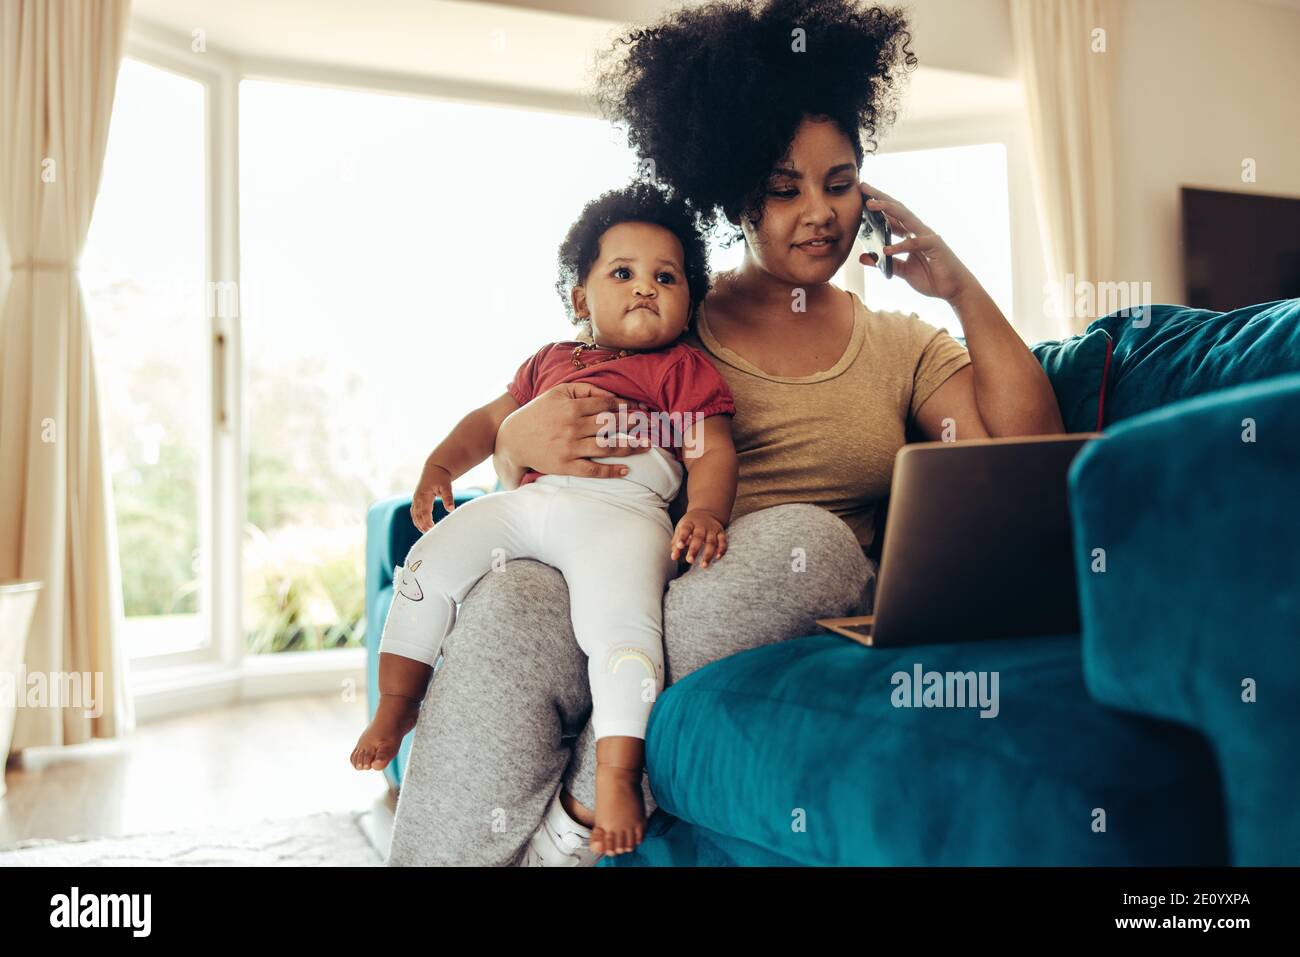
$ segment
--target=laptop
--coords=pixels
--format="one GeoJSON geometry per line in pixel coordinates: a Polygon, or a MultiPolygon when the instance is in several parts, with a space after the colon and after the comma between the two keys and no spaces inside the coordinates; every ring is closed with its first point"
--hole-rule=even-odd
{"type": "Polygon", "coordinates": [[[1080,628],[1072,530],[1067,494],[1069,464],[1087,442],[1105,437],[1099,431],[1058,435],[922,442],[906,445],[897,452],[891,485],[890,502],[872,615],[816,619],[824,628],[872,647],[1078,632],[1080,628]]]}

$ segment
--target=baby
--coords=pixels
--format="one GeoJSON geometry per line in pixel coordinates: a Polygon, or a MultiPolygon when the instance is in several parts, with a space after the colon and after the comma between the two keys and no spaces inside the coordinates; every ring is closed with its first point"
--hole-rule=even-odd
{"type": "Polygon", "coordinates": [[[524,362],[501,397],[467,415],[428,457],[412,508],[423,534],[394,572],[394,594],[379,645],[380,702],[350,757],[356,769],[383,769],[413,726],[443,641],[454,624],[457,606],[481,577],[512,559],[531,558],[556,567],[567,580],[574,637],[587,656],[597,760],[595,818],[588,845],[594,855],[630,852],[644,837],[645,812],[641,784],[646,726],[653,703],[663,688],[662,599],[685,548],[685,561],[705,567],[726,553],[726,532],[736,492],[737,464],[728,417],[736,411],[730,389],[706,356],[678,340],[708,288],[707,251],[692,210],[643,183],[605,194],[587,205],[560,248],[560,291],[575,323],[589,324],[588,339],[550,343],[524,362]],[[645,438],[646,452],[593,460],[624,465],[620,478],[593,478],[526,471],[517,489],[486,494],[454,508],[451,481],[493,454],[498,427],[509,414],[558,383],[589,382],[628,401],[599,437],[609,445],[645,438]],[[667,513],[683,482],[687,472],[687,507],[675,528],[667,513]],[[434,492],[449,512],[436,526],[428,527],[434,492]]]}

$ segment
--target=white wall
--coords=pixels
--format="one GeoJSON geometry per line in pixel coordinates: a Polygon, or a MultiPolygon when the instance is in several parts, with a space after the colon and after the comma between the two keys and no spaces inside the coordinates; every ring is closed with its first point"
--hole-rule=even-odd
{"type": "Polygon", "coordinates": [[[1121,35],[1110,37],[1110,49],[1118,55],[1116,120],[1117,178],[1115,233],[1120,273],[1118,281],[1151,281],[1154,302],[1183,302],[1178,188],[1182,185],[1300,197],[1300,7],[1254,0],[1124,0],[1121,35]],[[1246,156],[1256,160],[1258,179],[1253,185],[1241,182],[1241,163],[1246,156]]]}
{"type": "MultiPolygon", "coordinates": [[[[1014,70],[1007,0],[912,0],[906,3],[883,0],[880,5],[909,10],[916,42],[913,47],[923,65],[1001,77],[1010,77],[1014,70]]],[[[485,0],[487,5],[519,8],[598,18],[617,23],[648,23],[674,7],[700,5],[699,0],[485,0]]]]}

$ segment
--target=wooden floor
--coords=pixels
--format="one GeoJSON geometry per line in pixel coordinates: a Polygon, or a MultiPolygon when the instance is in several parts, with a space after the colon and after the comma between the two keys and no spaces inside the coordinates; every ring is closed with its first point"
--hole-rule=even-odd
{"type": "Polygon", "coordinates": [[[186,828],[211,822],[234,823],[336,810],[364,810],[389,789],[381,771],[355,771],[347,759],[366,723],[364,698],[344,703],[337,692],[323,695],[254,702],[143,724],[121,740],[95,742],[63,749],[37,749],[23,754],[22,766],[11,766],[5,774],[9,792],[0,798],[0,847],[27,838],[94,837],[186,828]]]}

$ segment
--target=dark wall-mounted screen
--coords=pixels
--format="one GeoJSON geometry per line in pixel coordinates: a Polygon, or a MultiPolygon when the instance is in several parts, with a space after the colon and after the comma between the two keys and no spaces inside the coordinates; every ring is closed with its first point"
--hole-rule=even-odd
{"type": "Polygon", "coordinates": [[[1191,306],[1226,311],[1253,304],[1300,296],[1300,198],[1295,198],[1183,188],[1181,195],[1185,303],[1191,306]]]}

